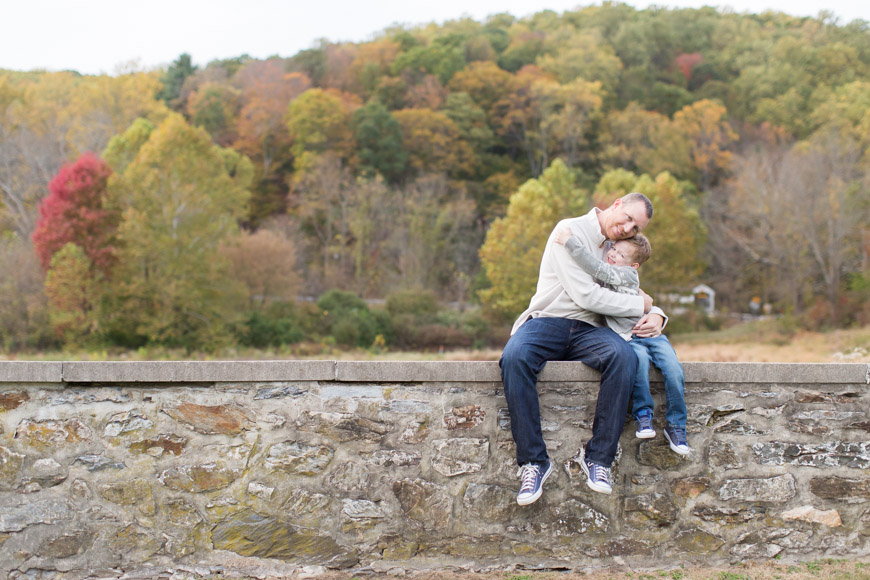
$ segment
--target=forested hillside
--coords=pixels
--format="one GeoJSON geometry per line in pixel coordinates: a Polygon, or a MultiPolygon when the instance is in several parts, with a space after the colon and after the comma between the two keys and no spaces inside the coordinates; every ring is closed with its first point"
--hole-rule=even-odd
{"type": "Polygon", "coordinates": [[[716,288],[719,309],[744,312],[753,297],[809,326],[846,326],[870,318],[870,23],[772,14],[737,14],[711,9],[646,9],[608,3],[559,14],[547,10],[521,20],[504,13],[480,22],[466,19],[422,27],[389,29],[366,43],[328,43],[289,56],[258,60],[243,56],[196,67],[185,53],[164,70],[89,77],[70,72],[0,71],[0,344],[4,349],[137,347],[151,345],[211,350],[235,342],[259,347],[319,339],[361,346],[417,348],[479,344],[524,308],[534,288],[542,245],[557,220],[602,206],[628,191],[643,191],[653,200],[657,213],[648,231],[654,256],[641,270],[642,287],[666,306],[664,296],[704,283],[716,288]],[[373,307],[363,299],[386,299],[386,308],[373,307]]]}

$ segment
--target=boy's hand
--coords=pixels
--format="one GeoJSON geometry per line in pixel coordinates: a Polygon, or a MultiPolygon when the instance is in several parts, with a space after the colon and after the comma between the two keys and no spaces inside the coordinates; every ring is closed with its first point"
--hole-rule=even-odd
{"type": "Polygon", "coordinates": [[[566,225],[563,225],[557,228],[555,238],[554,236],[554,241],[558,244],[564,245],[571,236],[570,228],[566,225]]]}

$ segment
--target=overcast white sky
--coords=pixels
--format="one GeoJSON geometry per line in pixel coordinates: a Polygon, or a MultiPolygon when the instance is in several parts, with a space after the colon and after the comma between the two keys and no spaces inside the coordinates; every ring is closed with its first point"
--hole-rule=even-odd
{"type": "MultiPolygon", "coordinates": [[[[481,21],[493,13],[508,12],[520,18],[547,8],[559,12],[599,2],[568,0],[340,0],[155,0],[132,2],[128,0],[88,0],[82,3],[65,0],[6,0],[0,3],[0,15],[4,23],[0,39],[0,68],[16,70],[76,70],[84,74],[115,73],[132,62],[148,69],[168,64],[187,51],[198,66],[214,59],[248,55],[259,59],[274,55],[288,57],[313,45],[320,37],[333,41],[365,41],[393,24],[415,25],[456,19],[465,16],[481,21]]],[[[708,5],[737,12],[758,12],[769,9],[799,16],[817,16],[822,9],[833,12],[843,24],[859,18],[870,21],[870,0],[666,0],[662,2],[632,0],[627,3],[641,9],[653,4],[666,7],[697,7],[708,5]]]]}

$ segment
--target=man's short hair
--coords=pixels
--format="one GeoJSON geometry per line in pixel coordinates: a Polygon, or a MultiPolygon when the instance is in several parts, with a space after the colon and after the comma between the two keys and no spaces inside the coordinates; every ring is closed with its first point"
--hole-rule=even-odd
{"type": "Polygon", "coordinates": [[[651,202],[647,196],[638,192],[633,192],[627,194],[621,198],[623,203],[623,204],[638,203],[644,203],[647,219],[652,219],[653,215],[653,207],[651,202]]]}
{"type": "Polygon", "coordinates": [[[633,257],[634,262],[636,262],[640,265],[642,265],[651,257],[651,246],[649,240],[641,233],[637,233],[634,237],[627,238],[623,241],[629,242],[633,247],[634,254],[633,257]]]}

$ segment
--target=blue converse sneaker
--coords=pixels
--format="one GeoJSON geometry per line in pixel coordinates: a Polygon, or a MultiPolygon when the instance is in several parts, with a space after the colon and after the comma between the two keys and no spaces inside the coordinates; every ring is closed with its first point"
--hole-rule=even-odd
{"type": "Polygon", "coordinates": [[[636,416],[637,428],[635,436],[638,438],[645,439],[650,439],[656,437],[656,432],[652,425],[652,414],[648,411],[643,411],[636,416]]]}
{"type": "Polygon", "coordinates": [[[517,503],[520,505],[528,505],[535,502],[541,497],[543,484],[552,472],[552,465],[549,458],[544,466],[530,463],[523,465],[518,471],[517,475],[521,478],[521,486],[517,496],[517,503]]]}
{"type": "Polygon", "coordinates": [[[668,424],[663,434],[668,442],[672,451],[681,455],[689,455],[692,451],[687,442],[686,431],[685,427],[676,427],[668,424]]]}
{"type": "Polygon", "coordinates": [[[611,475],[611,469],[585,459],[585,448],[581,448],[580,457],[580,465],[587,477],[587,486],[594,491],[601,493],[608,494],[612,494],[611,475]]]}

